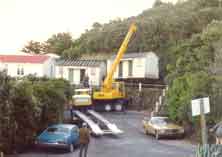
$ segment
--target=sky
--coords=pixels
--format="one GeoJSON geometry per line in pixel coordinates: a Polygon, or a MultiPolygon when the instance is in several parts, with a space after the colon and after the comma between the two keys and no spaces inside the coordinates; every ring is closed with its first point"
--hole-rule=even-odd
{"type": "Polygon", "coordinates": [[[27,42],[31,40],[38,41],[44,41],[48,39],[51,35],[61,32],[70,32],[74,38],[78,38],[85,30],[90,28],[94,22],[106,23],[113,19],[120,18],[126,18],[131,16],[135,16],[139,14],[144,10],[152,7],[155,0],[0,0],[0,53],[15,53],[21,50],[27,42]]]}

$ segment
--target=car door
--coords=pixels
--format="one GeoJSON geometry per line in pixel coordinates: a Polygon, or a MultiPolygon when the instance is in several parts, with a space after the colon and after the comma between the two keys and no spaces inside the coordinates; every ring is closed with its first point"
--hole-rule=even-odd
{"type": "Polygon", "coordinates": [[[74,144],[78,144],[79,140],[79,131],[78,127],[73,127],[72,130],[72,135],[71,136],[73,145],[74,144]]]}

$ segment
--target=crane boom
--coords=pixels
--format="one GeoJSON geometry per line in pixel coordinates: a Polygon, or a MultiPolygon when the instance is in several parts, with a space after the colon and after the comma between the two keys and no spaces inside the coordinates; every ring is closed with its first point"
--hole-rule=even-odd
{"type": "Polygon", "coordinates": [[[118,65],[119,65],[120,61],[122,58],[127,49],[129,42],[133,34],[136,32],[137,28],[135,24],[131,24],[131,25],[127,34],[123,42],[120,47],[116,57],[112,65],[110,70],[109,71],[107,76],[104,81],[103,85],[103,89],[101,90],[105,91],[109,91],[112,87],[113,78],[114,72],[115,72],[118,65]]]}

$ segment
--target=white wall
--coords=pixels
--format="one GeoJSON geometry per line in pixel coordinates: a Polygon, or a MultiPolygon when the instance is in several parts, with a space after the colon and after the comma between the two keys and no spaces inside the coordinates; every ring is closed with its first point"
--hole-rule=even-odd
{"type": "MultiPolygon", "coordinates": [[[[132,76],[130,76],[131,77],[137,78],[140,77],[145,77],[145,65],[146,65],[145,63],[146,59],[144,58],[133,58],[135,59],[121,60],[123,68],[123,77],[121,78],[129,78],[129,65],[129,60],[132,60],[132,65],[133,67],[132,72],[132,76]]],[[[119,68],[118,66],[114,74],[114,78],[119,78],[119,68]]],[[[112,61],[110,60],[108,60],[107,65],[107,70],[108,72],[111,67],[112,63],[112,61]]]]}
{"type": "Polygon", "coordinates": [[[128,74],[129,70],[129,64],[128,60],[124,60],[123,62],[122,60],[123,72],[123,78],[128,78],[129,76],[129,72],[128,74]]]}
{"type": "Polygon", "coordinates": [[[150,52],[151,53],[148,53],[146,60],[146,77],[156,79],[160,78],[159,77],[159,60],[158,56],[154,53],[150,52]]]}
{"type": "MultiPolygon", "coordinates": [[[[142,57],[134,58],[123,59],[121,60],[123,67],[123,78],[151,78],[158,79],[159,77],[159,60],[158,56],[154,53],[153,52],[149,52],[146,56],[142,57]],[[132,65],[133,67],[132,72],[132,76],[129,76],[129,60],[132,60],[132,65]]],[[[107,73],[111,67],[113,60],[108,60],[107,63],[107,73]]],[[[114,74],[114,78],[119,78],[118,73],[119,75],[119,69],[118,66],[114,74]]]]}
{"type": "Polygon", "coordinates": [[[63,78],[67,80],[69,80],[69,69],[73,69],[74,70],[73,75],[73,82],[70,83],[76,84],[80,84],[80,69],[85,69],[85,74],[88,75],[89,79],[89,84],[92,85],[99,86],[101,82],[102,75],[100,67],[92,67],[76,66],[56,66],[56,78],[63,78]],[[63,70],[63,77],[59,72],[60,68],[64,69],[63,70]]]}
{"type": "Polygon", "coordinates": [[[138,78],[143,78],[145,77],[146,65],[146,59],[144,58],[136,58],[134,59],[133,60],[133,77],[138,78]]]}
{"type": "Polygon", "coordinates": [[[6,73],[10,76],[15,77],[20,77],[25,76],[30,74],[35,75],[38,77],[42,77],[45,76],[50,77],[54,77],[55,75],[55,60],[52,58],[50,58],[43,63],[43,64],[25,63],[6,63],[8,62],[1,63],[0,61],[0,70],[4,70],[5,66],[7,65],[8,72],[6,73]],[[18,67],[23,68],[24,70],[24,75],[18,75],[17,73],[18,67]],[[51,70],[51,66],[52,68],[52,73],[51,70]]]}
{"type": "Polygon", "coordinates": [[[53,78],[55,77],[55,58],[49,58],[48,60],[44,62],[43,67],[43,75],[48,77],[53,78]]]}
{"type": "Polygon", "coordinates": [[[36,76],[40,77],[44,76],[43,70],[43,66],[42,64],[38,64],[22,63],[3,63],[8,65],[8,75],[13,77],[17,77],[22,75],[18,75],[17,72],[18,67],[23,67],[24,71],[24,77],[25,75],[34,74],[32,75],[36,74],[36,76]]]}

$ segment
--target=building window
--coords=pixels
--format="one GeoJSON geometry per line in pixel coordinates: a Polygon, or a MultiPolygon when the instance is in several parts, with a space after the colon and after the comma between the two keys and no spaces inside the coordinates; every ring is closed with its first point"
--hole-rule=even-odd
{"type": "Polygon", "coordinates": [[[74,82],[74,78],[73,80],[74,76],[73,78],[74,73],[74,69],[69,69],[68,76],[69,81],[72,83],[74,82]]]}
{"type": "Polygon", "coordinates": [[[17,67],[17,75],[21,76],[24,75],[24,70],[23,66],[18,65],[20,66],[17,67]]]}
{"type": "Polygon", "coordinates": [[[120,62],[119,65],[119,73],[118,74],[119,78],[122,78],[123,74],[123,62],[120,62]]]}
{"type": "Polygon", "coordinates": [[[128,76],[132,76],[133,72],[133,62],[134,61],[130,60],[128,62],[128,68],[129,72],[128,70],[128,76]]]}
{"type": "Polygon", "coordinates": [[[25,68],[21,67],[21,75],[24,75],[24,69],[25,68]]]}

